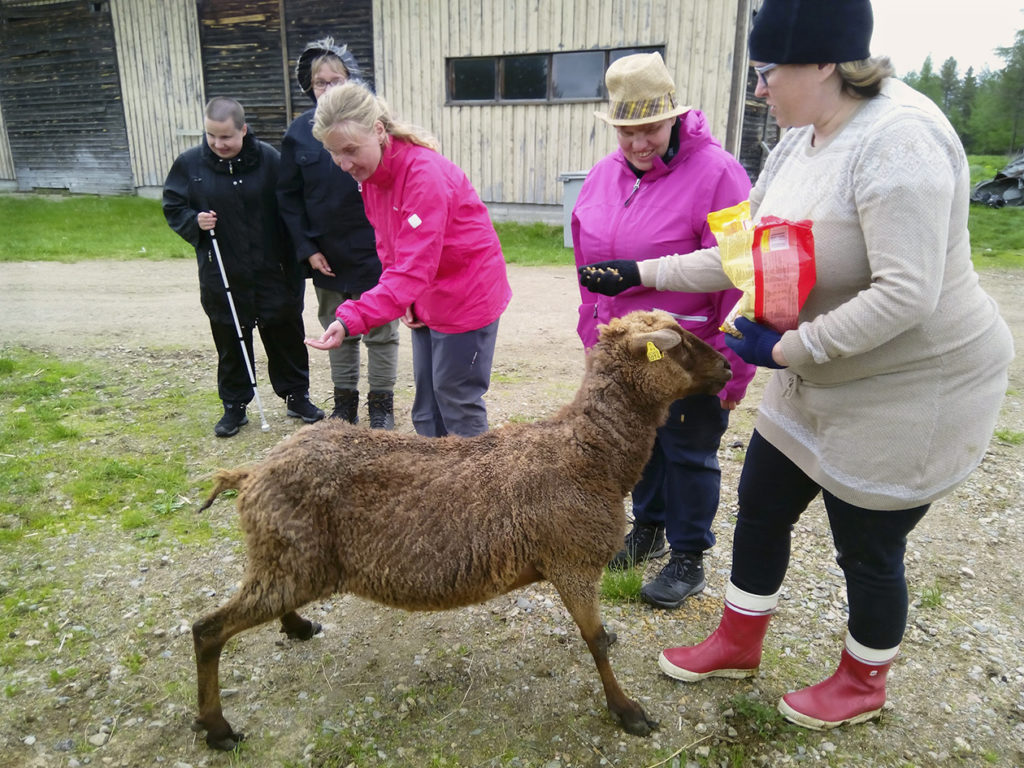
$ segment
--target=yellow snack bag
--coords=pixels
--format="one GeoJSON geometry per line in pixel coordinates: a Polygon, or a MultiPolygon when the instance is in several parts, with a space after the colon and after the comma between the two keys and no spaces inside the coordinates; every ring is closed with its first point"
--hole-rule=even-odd
{"type": "Polygon", "coordinates": [[[816,280],[812,223],[806,220],[795,222],[769,216],[763,218],[755,225],[750,219],[749,200],[708,215],[709,225],[718,242],[723,269],[733,285],[743,291],[743,296],[727,317],[720,330],[738,337],[743,337],[734,327],[733,321],[738,314],[782,332],[796,328],[799,311],[816,280]]]}

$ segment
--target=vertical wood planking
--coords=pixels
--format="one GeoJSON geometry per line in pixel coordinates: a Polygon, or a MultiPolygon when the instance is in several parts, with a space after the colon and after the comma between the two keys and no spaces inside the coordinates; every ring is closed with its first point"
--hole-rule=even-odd
{"type": "Polygon", "coordinates": [[[167,172],[178,154],[198,142],[202,128],[203,90],[195,6],[191,0],[112,0],[111,7],[117,46],[122,91],[125,95],[125,115],[134,180],[137,187],[161,187],[167,172]]]}

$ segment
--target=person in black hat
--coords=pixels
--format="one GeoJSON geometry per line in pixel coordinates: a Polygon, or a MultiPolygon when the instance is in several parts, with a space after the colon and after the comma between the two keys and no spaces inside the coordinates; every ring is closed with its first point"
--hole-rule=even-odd
{"type": "MultiPolygon", "coordinates": [[[[292,122],[283,138],[278,192],[279,208],[295,245],[295,255],[299,262],[309,266],[318,302],[318,318],[325,329],[334,320],[337,307],[345,301],[354,300],[378,283],[382,269],[375,245],[375,233],[366,217],[357,182],[333,163],[330,155],[311,134],[316,101],[332,87],[351,80],[361,81],[360,68],[347,46],[338,46],[330,36],[308,44],[296,63],[296,79],[315,105],[292,122]]],[[[330,351],[329,356],[334,393],[334,408],[331,417],[358,423],[360,360],[360,339],[367,349],[368,411],[371,428],[394,429],[393,392],[397,376],[398,342],[398,319],[371,329],[361,336],[348,337],[340,347],[330,351]]]]}
{"type": "MultiPolygon", "coordinates": [[[[904,636],[909,608],[904,564],[907,537],[935,501],[952,491],[982,460],[996,424],[1014,348],[1010,332],[973,270],[967,225],[970,188],[970,169],[958,135],[935,104],[894,77],[889,59],[869,56],[873,14],[868,0],[766,0],[754,21],[748,48],[759,81],[756,90],[785,132],[750,194],[751,217],[811,220],[818,278],[800,311],[797,328],[781,333],[741,316],[734,324],[743,337],[725,340],[745,361],[776,370],[766,386],[740,479],[731,571],[720,627],[699,645],[664,649],[658,664],[671,677],[691,682],[712,676],[742,678],[756,674],[769,621],[776,609],[788,565],[793,527],[812,500],[821,494],[845,582],[849,612],[844,646],[837,671],[823,682],[785,695],[778,708],[789,721],[816,730],[876,718],[886,701],[886,677],[904,636]]],[[[581,283],[593,291],[617,291],[636,284],[687,292],[721,290],[729,285],[717,247],[640,262],[594,264],[581,271],[581,283]]]]}

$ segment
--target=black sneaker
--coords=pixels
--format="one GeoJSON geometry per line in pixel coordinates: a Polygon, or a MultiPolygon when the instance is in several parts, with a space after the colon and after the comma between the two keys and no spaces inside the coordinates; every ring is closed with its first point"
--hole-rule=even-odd
{"type": "Polygon", "coordinates": [[[358,391],[351,389],[340,389],[334,388],[334,408],[329,418],[336,419],[341,419],[352,424],[358,424],[358,405],[359,395],[358,391]]]}
{"type": "Polygon", "coordinates": [[[367,399],[371,429],[394,430],[393,400],[393,393],[389,391],[369,391],[367,399]]]}
{"type": "Polygon", "coordinates": [[[217,437],[228,437],[233,436],[238,433],[240,426],[247,424],[246,407],[246,403],[236,403],[224,402],[224,414],[214,427],[214,432],[217,437]]]}
{"type": "Polygon", "coordinates": [[[610,562],[608,567],[613,570],[624,570],[640,564],[650,559],[662,557],[669,552],[662,526],[634,523],[632,530],[625,537],[624,548],[617,553],[610,562]]]}
{"type": "Polygon", "coordinates": [[[668,609],[678,608],[686,598],[703,590],[706,585],[702,553],[681,553],[673,552],[669,561],[654,581],[643,586],[640,594],[644,602],[656,607],[668,609]]]}
{"type": "Polygon", "coordinates": [[[324,418],[324,412],[313,404],[309,398],[308,393],[294,393],[288,395],[286,399],[287,412],[287,416],[295,418],[300,418],[307,424],[316,422],[324,418]]]}

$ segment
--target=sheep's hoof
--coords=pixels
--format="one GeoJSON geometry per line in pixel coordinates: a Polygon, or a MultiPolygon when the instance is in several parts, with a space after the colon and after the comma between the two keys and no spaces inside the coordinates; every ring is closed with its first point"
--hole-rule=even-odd
{"type": "Polygon", "coordinates": [[[245,738],[244,733],[229,731],[227,735],[218,736],[208,733],[206,738],[206,742],[209,747],[221,751],[232,751],[236,750],[245,738]]]}
{"type": "Polygon", "coordinates": [[[303,626],[294,628],[282,629],[281,631],[290,639],[302,641],[309,640],[321,631],[322,627],[319,623],[306,620],[303,626]]]}
{"type": "Polygon", "coordinates": [[[659,722],[650,718],[640,706],[634,702],[635,708],[626,712],[618,713],[614,713],[625,731],[631,735],[640,736],[647,736],[653,731],[659,729],[659,722]]]}
{"type": "Polygon", "coordinates": [[[234,751],[245,738],[243,733],[233,731],[228,724],[226,732],[218,733],[211,732],[197,717],[191,725],[191,729],[195,732],[207,731],[206,742],[209,748],[224,751],[234,751]]]}

